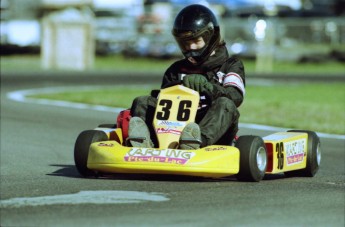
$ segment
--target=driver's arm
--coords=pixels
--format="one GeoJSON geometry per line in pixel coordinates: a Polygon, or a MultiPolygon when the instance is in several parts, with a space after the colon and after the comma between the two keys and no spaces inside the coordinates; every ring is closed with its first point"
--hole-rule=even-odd
{"type": "Polygon", "coordinates": [[[228,62],[226,62],[220,70],[225,74],[222,79],[222,84],[213,84],[214,88],[212,94],[213,98],[223,97],[227,97],[232,100],[233,100],[236,106],[240,106],[243,101],[245,93],[245,75],[243,63],[239,60],[235,58],[231,58],[228,62]]]}

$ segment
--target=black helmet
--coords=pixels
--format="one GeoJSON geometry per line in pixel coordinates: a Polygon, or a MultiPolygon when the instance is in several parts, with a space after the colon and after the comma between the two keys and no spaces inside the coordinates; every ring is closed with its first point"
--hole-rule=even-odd
{"type": "Polygon", "coordinates": [[[183,54],[187,58],[193,58],[196,64],[200,64],[204,62],[211,54],[216,48],[220,41],[220,30],[219,25],[215,16],[210,9],[202,5],[195,4],[188,6],[181,10],[175,19],[174,25],[172,30],[172,34],[173,34],[183,54]],[[192,40],[197,38],[200,37],[204,38],[205,45],[203,48],[195,50],[188,50],[185,45],[185,41],[192,40]]]}

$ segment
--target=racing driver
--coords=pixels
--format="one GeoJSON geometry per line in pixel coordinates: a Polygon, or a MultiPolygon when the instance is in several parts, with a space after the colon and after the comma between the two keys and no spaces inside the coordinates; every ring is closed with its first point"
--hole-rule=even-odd
{"type": "MultiPolygon", "coordinates": [[[[195,123],[188,123],[181,133],[178,149],[196,149],[214,144],[225,145],[231,144],[238,130],[239,111],[237,109],[243,101],[245,93],[245,78],[244,67],[241,61],[229,55],[224,42],[221,38],[219,25],[215,16],[210,9],[202,5],[195,4],[188,6],[181,10],[175,19],[172,31],[172,33],[182,52],[184,59],[174,62],[166,71],[162,81],[161,88],[166,87],[175,82],[180,81],[183,85],[192,89],[200,93],[200,101],[195,123]]],[[[155,143],[154,130],[151,126],[157,101],[157,97],[155,95],[138,97],[133,101],[131,109],[131,119],[129,125],[129,140],[132,146],[139,147],[153,147],[155,143]],[[139,137],[146,139],[142,140],[134,139],[139,137]]]]}

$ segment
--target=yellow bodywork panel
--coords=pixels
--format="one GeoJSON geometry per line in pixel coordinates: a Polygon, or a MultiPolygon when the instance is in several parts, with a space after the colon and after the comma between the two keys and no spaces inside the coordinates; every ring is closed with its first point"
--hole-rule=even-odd
{"type": "Polygon", "coordinates": [[[183,129],[187,123],[195,121],[196,113],[199,103],[199,93],[193,90],[180,85],[176,86],[170,87],[161,91],[158,99],[157,106],[153,123],[159,143],[159,148],[173,148],[177,147],[180,136],[183,129]]]}
{"type": "Polygon", "coordinates": [[[112,173],[138,173],[161,174],[167,174],[184,175],[210,177],[218,178],[233,175],[239,173],[239,149],[229,146],[210,146],[196,150],[188,150],[149,148],[126,147],[121,145],[115,141],[96,142],[91,145],[88,159],[87,168],[98,171],[112,173]]]}
{"type": "Polygon", "coordinates": [[[278,173],[290,171],[294,170],[303,169],[306,167],[308,143],[308,137],[307,133],[291,132],[280,132],[278,133],[272,134],[263,138],[265,142],[267,150],[268,158],[268,164],[266,173],[278,173]]]}
{"type": "Polygon", "coordinates": [[[116,129],[96,128],[96,130],[101,130],[107,133],[109,141],[97,142],[93,143],[90,148],[87,165],[88,168],[97,171],[111,173],[137,173],[160,174],[168,174],[198,176],[218,178],[233,175],[239,173],[239,151],[236,147],[228,146],[210,146],[195,150],[182,150],[176,149],[179,145],[179,138],[184,127],[190,122],[194,122],[200,99],[199,93],[193,90],[180,85],[177,85],[172,87],[161,90],[159,95],[153,123],[159,144],[159,148],[145,148],[129,147],[123,146],[122,135],[121,129],[116,129]]]}
{"type": "Polygon", "coordinates": [[[93,129],[95,130],[104,131],[107,135],[109,140],[114,140],[121,144],[123,144],[124,140],[123,142],[123,137],[121,128],[105,128],[100,127],[93,129]]]}

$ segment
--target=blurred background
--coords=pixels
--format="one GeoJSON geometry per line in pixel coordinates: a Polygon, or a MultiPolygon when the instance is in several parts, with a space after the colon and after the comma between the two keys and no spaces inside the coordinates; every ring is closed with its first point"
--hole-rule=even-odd
{"type": "Polygon", "coordinates": [[[104,0],[0,0],[1,6],[1,56],[24,55],[35,55],[40,56],[40,67],[46,69],[72,69],[83,70],[93,68],[95,59],[99,56],[107,56],[120,55],[125,58],[146,57],[161,59],[181,58],[182,56],[171,34],[171,28],[176,14],[187,5],[195,3],[205,4],[211,8],[217,16],[220,22],[222,35],[232,55],[236,55],[242,58],[256,60],[256,72],[270,72],[274,61],[293,62],[321,62],[328,61],[345,62],[345,0],[210,0],[206,1],[178,0],[128,0],[124,1],[104,0]]]}

